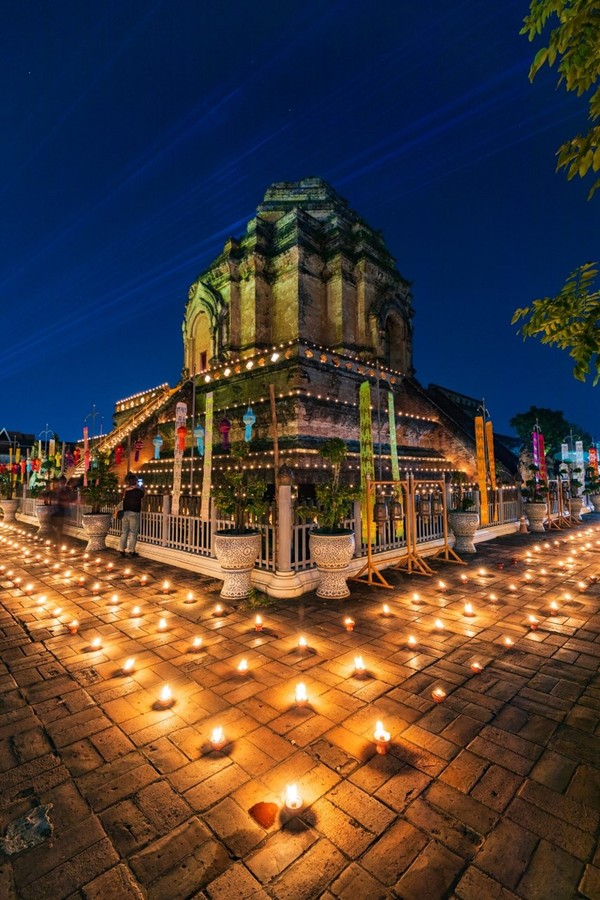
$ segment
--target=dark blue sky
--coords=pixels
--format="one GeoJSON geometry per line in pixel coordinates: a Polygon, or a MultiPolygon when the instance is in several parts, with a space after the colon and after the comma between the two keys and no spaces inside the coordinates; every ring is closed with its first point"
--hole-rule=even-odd
{"type": "Polygon", "coordinates": [[[556,293],[576,264],[597,259],[600,200],[586,202],[587,186],[555,173],[555,150],[563,140],[585,126],[586,103],[555,88],[555,74],[545,73],[530,86],[527,75],[533,48],[519,33],[527,2],[368,0],[202,3],[198,0],[30,1],[4,8],[0,70],[2,89],[0,163],[0,271],[3,339],[0,345],[0,427],[38,433],[47,425],[65,439],[75,439],[94,403],[109,426],[115,401],[163,382],[177,383],[182,363],[181,323],[189,285],[216,255],[229,235],[240,236],[270,183],[316,175],[327,179],[373,227],[381,229],[402,274],[414,283],[416,377],[485,398],[497,429],[507,431],[509,417],[534,405],[559,409],[599,439],[598,390],[573,381],[569,356],[520,338],[510,324],[512,311],[539,296],[556,293]]]}

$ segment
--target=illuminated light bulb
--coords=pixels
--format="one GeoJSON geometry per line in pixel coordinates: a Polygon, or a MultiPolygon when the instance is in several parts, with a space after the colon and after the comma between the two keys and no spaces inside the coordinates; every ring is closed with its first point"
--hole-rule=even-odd
{"type": "Polygon", "coordinates": [[[471,671],[475,674],[479,674],[483,671],[483,667],[482,664],[477,661],[475,661],[470,665],[471,671]]]}
{"type": "Polygon", "coordinates": [[[503,639],[503,643],[506,648],[511,648],[514,646],[514,642],[509,636],[505,636],[503,639]]]}
{"type": "Polygon", "coordinates": [[[357,675],[363,675],[366,671],[366,667],[363,659],[361,655],[359,655],[354,657],[354,670],[357,675]]]}
{"type": "Polygon", "coordinates": [[[466,602],[464,605],[464,615],[467,616],[471,617],[475,615],[473,604],[470,602],[466,602]]]}
{"type": "Polygon", "coordinates": [[[203,641],[202,637],[196,636],[193,639],[192,644],[192,649],[195,651],[201,650],[203,641]]]}
{"type": "Polygon", "coordinates": [[[158,631],[163,631],[167,630],[167,622],[165,618],[161,618],[159,621],[157,628],[158,631]]]}
{"type": "Polygon", "coordinates": [[[374,734],[374,739],[376,743],[376,751],[380,754],[386,754],[390,743],[390,733],[384,729],[382,721],[378,720],[376,723],[374,734]]]}
{"type": "Polygon", "coordinates": [[[415,636],[413,635],[409,635],[407,639],[407,645],[411,647],[416,647],[417,645],[417,640],[415,636]]]}
{"type": "Polygon", "coordinates": [[[285,805],[288,810],[295,811],[301,808],[303,803],[302,799],[298,792],[296,784],[288,784],[286,787],[285,805]]]}
{"type": "Polygon", "coordinates": [[[295,701],[298,706],[304,706],[308,701],[308,696],[306,686],[302,681],[296,685],[295,692],[295,701]]]}
{"type": "Polygon", "coordinates": [[[213,749],[218,751],[222,749],[226,744],[226,740],[222,726],[217,726],[212,731],[210,739],[210,743],[213,749]]]}
{"type": "Polygon", "coordinates": [[[438,630],[442,630],[444,629],[444,625],[441,619],[436,619],[434,623],[434,627],[438,630]]]}
{"type": "Polygon", "coordinates": [[[537,618],[533,615],[529,615],[528,618],[528,623],[531,630],[537,630],[539,625],[539,622],[537,618]]]}
{"type": "Polygon", "coordinates": [[[432,697],[436,703],[440,703],[444,701],[447,695],[445,691],[441,688],[437,688],[432,691],[432,697]]]}
{"type": "Polygon", "coordinates": [[[300,636],[298,642],[298,647],[301,651],[302,650],[306,649],[308,645],[307,644],[306,638],[304,636],[300,636]]]}
{"type": "Polygon", "coordinates": [[[256,632],[258,632],[262,631],[263,627],[263,621],[262,617],[258,614],[257,614],[254,621],[254,627],[256,632]]]}
{"type": "Polygon", "coordinates": [[[246,659],[244,659],[246,658],[242,659],[237,667],[237,672],[240,674],[246,674],[248,671],[248,663],[246,659]]]}
{"type": "Polygon", "coordinates": [[[73,634],[77,634],[77,633],[79,629],[79,624],[78,620],[74,619],[68,624],[69,633],[73,634]]]}
{"type": "Polygon", "coordinates": [[[168,684],[165,684],[163,687],[159,696],[158,703],[160,706],[165,708],[171,706],[173,702],[173,697],[172,692],[168,684]]]}
{"type": "Polygon", "coordinates": [[[344,620],[344,624],[345,628],[348,632],[353,632],[355,625],[355,620],[350,617],[346,617],[344,620]]]}
{"type": "Polygon", "coordinates": [[[135,662],[135,658],[127,658],[123,664],[122,669],[123,674],[131,674],[134,670],[135,662]]]}
{"type": "Polygon", "coordinates": [[[91,642],[90,641],[90,646],[92,650],[99,650],[102,646],[102,641],[101,637],[97,636],[98,637],[93,638],[91,642]]]}

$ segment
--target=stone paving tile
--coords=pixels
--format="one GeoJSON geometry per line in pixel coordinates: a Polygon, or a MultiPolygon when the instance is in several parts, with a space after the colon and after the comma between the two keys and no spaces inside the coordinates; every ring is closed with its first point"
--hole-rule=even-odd
{"type": "Polygon", "coordinates": [[[265,630],[257,634],[243,605],[230,603],[217,615],[218,582],[140,559],[128,567],[111,551],[86,560],[79,545],[71,553],[25,560],[19,547],[32,531],[0,529],[1,563],[35,585],[29,598],[0,570],[0,828],[44,802],[55,829],[51,839],[0,863],[0,896],[20,898],[212,900],[231,897],[314,898],[528,898],[600,896],[600,852],[596,846],[600,820],[600,583],[588,580],[582,593],[578,581],[600,576],[600,530],[591,516],[592,533],[584,525],[556,536],[512,535],[481,546],[466,569],[439,565],[448,589],[389,570],[393,590],[384,593],[353,584],[350,600],[329,604],[310,595],[295,603],[275,602],[264,611],[265,630]],[[378,718],[392,734],[389,754],[376,754],[372,731],[378,718]],[[297,815],[286,812],[283,803],[287,783],[297,783],[304,803],[297,815]],[[274,804],[274,820],[259,824],[249,811],[259,802],[274,804]],[[176,698],[169,710],[157,707],[159,689],[167,680],[176,698]],[[217,724],[225,729],[227,746],[213,752],[208,739],[217,724]],[[309,705],[298,709],[293,694],[299,680],[308,685],[309,705]],[[352,666],[357,652],[367,660],[368,676],[356,678],[352,666]],[[134,673],[124,677],[120,669],[127,656],[136,657],[134,673]],[[435,704],[430,691],[441,685],[448,693],[445,703],[435,704]],[[529,631],[526,616],[531,610],[542,620],[538,631],[529,631]],[[357,622],[354,632],[346,632],[341,620],[349,612],[357,622]],[[165,576],[174,583],[171,595],[158,593],[165,576]],[[75,616],[81,624],[75,636],[64,627],[75,616]],[[571,566],[557,565],[579,543],[571,566]],[[245,676],[235,670],[243,656],[251,667],[245,676]],[[464,601],[474,602],[475,617],[464,617],[464,601]],[[480,676],[469,671],[476,658],[486,667],[480,676]],[[298,651],[298,635],[306,634],[310,649],[298,651]],[[409,632],[418,636],[418,649],[406,646],[409,632]],[[200,652],[190,646],[196,634],[204,640],[200,652]],[[562,604],[558,615],[549,614],[553,598],[562,604]],[[156,632],[160,617],[167,618],[167,632],[156,632]],[[68,563],[73,579],[67,584],[61,571],[68,563]],[[508,652],[502,642],[506,634],[516,643],[508,652]],[[95,636],[103,637],[100,651],[90,648],[95,636]],[[438,616],[445,622],[442,633],[432,627],[438,616]],[[384,598],[393,614],[381,613],[384,598]],[[97,579],[101,593],[89,593],[97,579]]]}

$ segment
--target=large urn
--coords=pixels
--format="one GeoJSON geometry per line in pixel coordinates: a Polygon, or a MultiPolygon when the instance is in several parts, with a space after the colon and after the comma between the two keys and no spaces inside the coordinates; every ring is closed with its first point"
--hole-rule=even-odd
{"type": "Polygon", "coordinates": [[[91,513],[82,516],[82,525],[88,539],[86,550],[89,552],[96,552],[106,549],[106,545],[105,540],[110,528],[111,520],[111,515],[103,513],[95,514],[91,513]]]}
{"type": "Polygon", "coordinates": [[[545,502],[526,502],[523,506],[524,512],[528,520],[531,532],[537,533],[541,533],[545,532],[544,523],[547,513],[547,507],[545,502]]]}
{"type": "Polygon", "coordinates": [[[455,537],[454,549],[460,553],[476,553],[474,541],[474,537],[479,525],[479,514],[475,511],[471,511],[453,510],[448,513],[448,522],[455,537]]]}
{"type": "Polygon", "coordinates": [[[3,514],[3,520],[5,524],[9,524],[15,522],[16,518],[16,514],[20,501],[18,498],[16,499],[1,499],[0,504],[3,514]]]}
{"type": "Polygon", "coordinates": [[[347,528],[333,533],[324,529],[315,529],[309,533],[309,542],[310,554],[318,569],[320,578],[317,596],[326,599],[343,599],[351,595],[347,583],[348,567],[355,551],[355,537],[353,532],[347,528]]]}
{"type": "Polygon", "coordinates": [[[235,600],[247,598],[252,589],[251,574],[261,549],[261,534],[257,531],[250,531],[243,533],[236,533],[231,530],[223,529],[216,531],[214,537],[214,547],[215,555],[221,566],[223,577],[223,585],[220,595],[223,599],[235,600]]]}

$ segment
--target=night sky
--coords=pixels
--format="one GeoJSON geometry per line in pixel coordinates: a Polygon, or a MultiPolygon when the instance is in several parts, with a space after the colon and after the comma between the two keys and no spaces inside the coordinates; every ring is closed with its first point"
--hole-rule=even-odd
{"type": "Polygon", "coordinates": [[[48,426],[64,440],[76,440],[94,404],[108,431],[115,401],[166,381],[176,384],[182,367],[181,325],[189,286],[220,251],[228,235],[240,237],[270,183],[318,176],[327,180],[371,226],[381,230],[403,276],[412,281],[415,316],[414,362],[420,382],[441,384],[485,400],[497,430],[507,432],[510,417],[535,405],[558,409],[599,440],[598,389],[573,380],[569,355],[522,339],[509,323],[514,309],[560,289],[568,273],[583,261],[597,260],[600,199],[587,203],[588,184],[555,173],[555,152],[562,141],[586,126],[586,103],[556,88],[556,74],[546,71],[530,86],[527,71],[535,49],[519,32],[528,2],[376,0],[227,2],[128,0],[28,0],[4,5],[2,26],[0,183],[2,339],[0,346],[0,426],[37,434],[48,426]]]}

